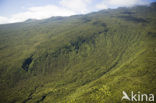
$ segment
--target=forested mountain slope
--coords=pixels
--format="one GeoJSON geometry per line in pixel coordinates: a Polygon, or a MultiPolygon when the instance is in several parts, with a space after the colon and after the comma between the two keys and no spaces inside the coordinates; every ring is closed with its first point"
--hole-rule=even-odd
{"type": "Polygon", "coordinates": [[[127,91],[129,94],[131,91],[145,93],[156,93],[156,18],[156,3],[153,3],[149,6],[138,6],[131,8],[123,8],[103,10],[85,15],[78,15],[67,17],[54,17],[43,20],[29,20],[19,23],[0,25],[0,103],[75,103],[120,103],[123,95],[121,91],[127,91]]]}

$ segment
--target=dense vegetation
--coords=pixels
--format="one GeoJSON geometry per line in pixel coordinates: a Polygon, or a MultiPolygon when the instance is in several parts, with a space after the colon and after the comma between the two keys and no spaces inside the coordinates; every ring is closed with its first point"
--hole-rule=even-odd
{"type": "Polygon", "coordinates": [[[142,93],[156,93],[156,38],[156,3],[153,3],[149,6],[138,6],[131,8],[123,8],[103,10],[85,15],[77,15],[69,17],[54,17],[43,20],[28,20],[22,23],[0,25],[0,103],[42,103],[40,102],[49,103],[117,103],[121,102],[122,92],[123,90],[129,93],[133,91],[137,93],[139,91],[142,93]]]}

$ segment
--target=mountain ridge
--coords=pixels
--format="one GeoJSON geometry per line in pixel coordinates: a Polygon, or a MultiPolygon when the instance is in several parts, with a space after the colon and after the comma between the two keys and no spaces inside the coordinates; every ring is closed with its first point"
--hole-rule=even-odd
{"type": "Polygon", "coordinates": [[[0,25],[0,98],[0,102],[11,103],[38,103],[42,102],[47,103],[97,103],[108,103],[121,102],[122,95],[122,91],[130,92],[133,91],[137,93],[139,91],[143,93],[156,93],[155,88],[156,81],[155,78],[156,74],[155,55],[156,50],[155,43],[156,36],[155,2],[149,6],[138,6],[131,8],[120,8],[112,10],[104,10],[84,15],[65,17],[56,17],[43,20],[11,24],[0,25]]]}

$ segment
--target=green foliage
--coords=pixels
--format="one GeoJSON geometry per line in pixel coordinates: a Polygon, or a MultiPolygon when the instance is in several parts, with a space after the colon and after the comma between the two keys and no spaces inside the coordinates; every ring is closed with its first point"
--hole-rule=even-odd
{"type": "Polygon", "coordinates": [[[155,87],[156,81],[155,79],[156,75],[156,45],[155,47],[156,41],[156,19],[155,2],[148,7],[144,6],[138,6],[131,8],[120,8],[113,10],[105,10],[85,15],[79,15],[68,17],[56,17],[43,20],[28,20],[22,23],[0,25],[0,102],[5,103],[41,103],[39,102],[48,103],[114,103],[121,102],[122,92],[123,90],[128,92],[135,91],[135,92],[140,91],[146,93],[156,93],[155,87]]]}

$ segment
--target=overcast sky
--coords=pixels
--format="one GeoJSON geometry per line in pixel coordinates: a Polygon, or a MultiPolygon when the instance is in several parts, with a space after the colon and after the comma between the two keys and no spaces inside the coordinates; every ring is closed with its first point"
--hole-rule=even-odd
{"type": "Polygon", "coordinates": [[[30,18],[33,19],[42,19],[54,16],[68,16],[78,14],[85,14],[90,12],[97,11],[103,9],[113,8],[122,7],[130,7],[136,5],[147,5],[151,2],[156,1],[156,0],[0,0],[0,24],[11,23],[24,21],[30,18]]]}

